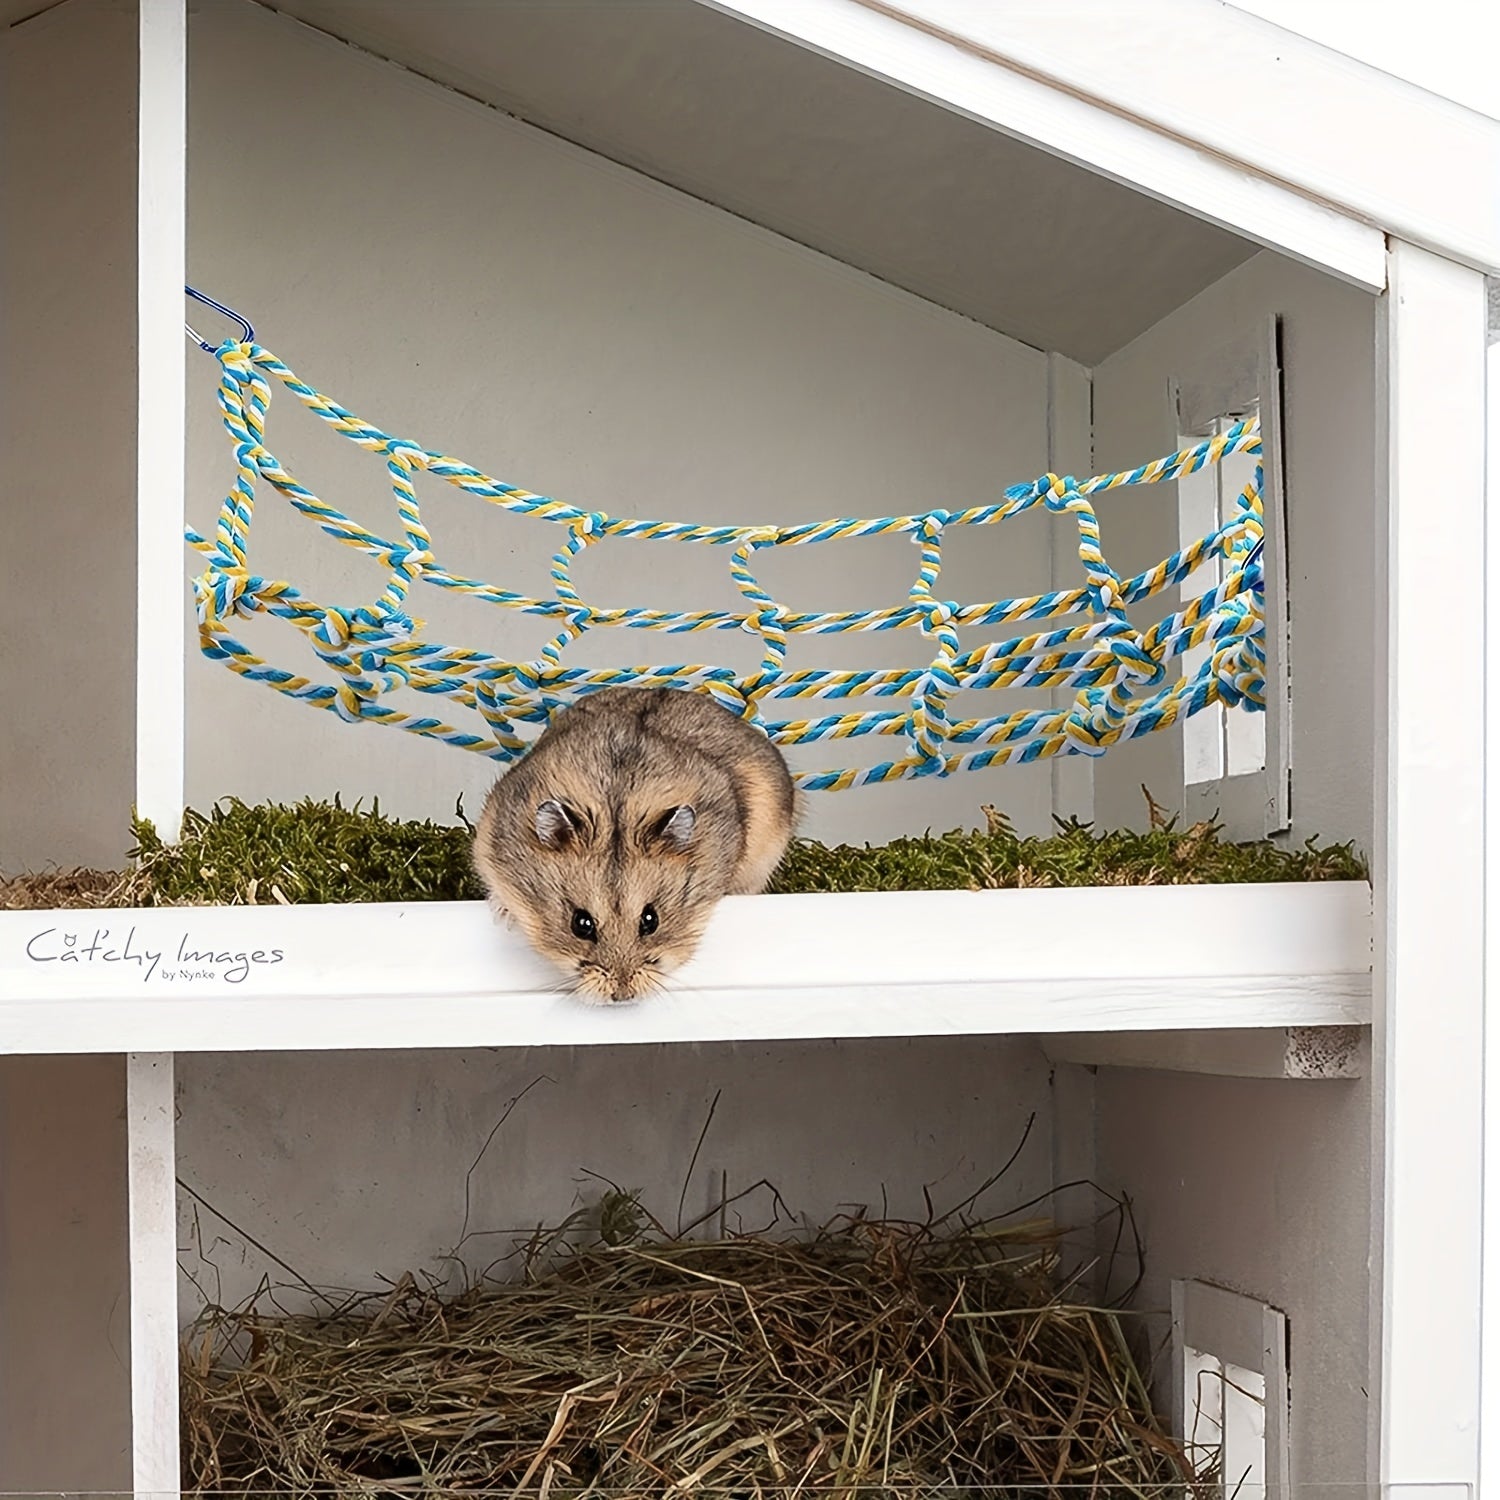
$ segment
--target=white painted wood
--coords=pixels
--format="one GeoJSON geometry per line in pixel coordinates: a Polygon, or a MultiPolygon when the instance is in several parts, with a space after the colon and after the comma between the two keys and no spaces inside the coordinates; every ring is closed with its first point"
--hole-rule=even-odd
{"type": "MultiPolygon", "coordinates": [[[[1211,885],[751,896],[729,897],[715,911],[703,947],[681,980],[700,990],[955,983],[1071,977],[1090,980],[1139,975],[1196,978],[1342,974],[1368,971],[1370,892],[1361,881],[1311,884],[1211,885]]],[[[244,948],[247,957],[230,972],[229,992],[276,995],[527,993],[553,981],[552,972],[505,923],[495,923],[482,902],[160,908],[137,911],[0,912],[0,991],[8,998],[135,997],[148,990],[203,996],[223,992],[226,963],[202,958],[204,953],[244,948]],[[207,967],[219,975],[209,983],[194,976],[207,967]],[[95,949],[91,936],[107,929],[111,936],[95,949]]]]}
{"type": "MultiPolygon", "coordinates": [[[[1480,186],[1500,180],[1500,124],[1227,5],[1190,0],[1158,0],[1123,8],[1114,0],[1054,0],[1046,5],[1002,5],[990,0],[859,0],[872,10],[917,21],[932,32],[1101,103],[1172,138],[1194,142],[1217,157],[1283,183],[1418,244],[1486,270],[1500,269],[1500,196],[1480,186]]],[[[1475,28],[1491,7],[1475,5],[1475,28]]]]}
{"type": "Polygon", "coordinates": [[[1373,580],[1377,598],[1386,597],[1386,728],[1377,777],[1377,906],[1375,1074],[1385,1088],[1375,1175],[1384,1187],[1376,1224],[1381,1263],[1379,1480],[1385,1485],[1477,1481],[1483,1005],[1485,984],[1484,683],[1484,285],[1480,275],[1399,241],[1393,245],[1383,338],[1388,458],[1387,577],[1373,580]]]}
{"type": "MultiPolygon", "coordinates": [[[[1262,561],[1265,584],[1266,711],[1252,714],[1211,705],[1183,725],[1184,815],[1190,819],[1216,819],[1231,838],[1267,838],[1290,827],[1291,692],[1283,433],[1279,317],[1271,314],[1234,341],[1195,358],[1191,375],[1171,383],[1167,400],[1180,447],[1225,430],[1252,412],[1260,418],[1263,433],[1262,490],[1266,526],[1262,561]]],[[[1239,496],[1253,479],[1257,459],[1246,454],[1230,454],[1216,466],[1178,481],[1179,546],[1195,539],[1235,513],[1239,496]]],[[[1183,600],[1198,596],[1219,581],[1219,564],[1205,565],[1179,587],[1183,600]]],[[[1184,670],[1196,670],[1212,652],[1206,643],[1185,654],[1184,670]]]]}
{"type": "MultiPolygon", "coordinates": [[[[1174,1386],[1172,1415],[1176,1432],[1192,1441],[1194,1409],[1200,1394],[1210,1427],[1223,1426],[1226,1493],[1233,1494],[1246,1469],[1245,1458],[1261,1459],[1240,1493],[1269,1500],[1290,1500],[1288,1321],[1282,1312],[1256,1298],[1202,1281],[1174,1279],[1171,1286],[1174,1386]],[[1244,1397],[1236,1392],[1213,1390],[1215,1380],[1248,1373],[1256,1378],[1237,1382],[1241,1389],[1261,1398],[1262,1441],[1255,1444],[1244,1397]]],[[[1201,1443],[1206,1435],[1200,1426],[1196,1435],[1201,1443]]]]}
{"type": "Polygon", "coordinates": [[[1178,1405],[1180,1409],[1180,1435],[1190,1459],[1201,1472],[1213,1467],[1214,1451],[1222,1446],[1224,1394],[1221,1363],[1215,1356],[1184,1344],[1177,1360],[1178,1405]]]}
{"type": "MultiPolygon", "coordinates": [[[[1484,1121],[1483,1246],[1481,1318],[1482,1349],[1480,1431],[1480,1493],[1487,1494],[1500,1490],[1500,1024],[1488,1018],[1484,1028],[1484,1121]]],[[[1485,546],[1486,569],[1485,620],[1486,657],[1490,663],[1500,662],[1500,339],[1493,331],[1486,356],[1486,407],[1487,453],[1485,546]]],[[[1485,929],[1488,934],[1500,933],[1500,881],[1493,872],[1500,871],[1500,693],[1493,686],[1486,692],[1485,929]]],[[[1487,955],[1486,992],[1494,996],[1493,962],[1487,955]]]]}
{"type": "Polygon", "coordinates": [[[1323,1026],[1234,1030],[1079,1032],[1041,1037],[1044,1052],[1053,1062],[1096,1067],[1104,1066],[1191,1073],[1223,1077],[1320,1079],[1351,1079],[1363,1077],[1367,1068],[1368,1028],[1356,1026],[1323,1026]]]}
{"type": "MultiPolygon", "coordinates": [[[[1093,475],[1092,410],[1092,378],[1087,368],[1059,354],[1049,353],[1047,362],[1048,424],[1048,462],[1051,473],[1076,476],[1093,475]]],[[[1076,817],[1088,823],[1094,819],[1093,762],[1085,756],[1057,756],[1051,760],[1053,816],[1076,817]]],[[[1055,589],[1077,587],[1083,576],[1077,548],[1077,525],[1070,515],[1051,517],[1049,537],[1052,550],[1051,587],[1055,589]]],[[[1053,694],[1055,707],[1068,708],[1075,694],[1067,689],[1053,694]]]]}
{"type": "Polygon", "coordinates": [[[127,1097],[130,1279],[130,1358],[134,1492],[145,1500],[168,1500],[180,1492],[178,1355],[178,1316],[174,1061],[171,1053],[131,1053],[127,1059],[127,1097]]]}
{"type": "Polygon", "coordinates": [[[633,1007],[588,1008],[565,996],[539,990],[510,994],[431,995],[420,985],[398,994],[218,996],[212,1001],[160,995],[133,1004],[91,995],[64,1002],[7,1004],[0,1012],[0,1048],[7,1052],[90,1052],[134,1045],[189,1051],[252,1051],[478,1047],[520,1047],[961,1035],[1018,1035],[1069,1030],[1350,1026],[1368,1022],[1370,986],[1368,974],[1334,974],[1304,977],[1205,979],[1153,975],[1112,979],[994,980],[987,982],[704,990],[690,986],[633,1007]]]}
{"type": "Polygon", "coordinates": [[[1262,434],[1262,500],[1265,525],[1262,564],[1265,603],[1266,703],[1263,730],[1265,816],[1263,826],[1267,837],[1292,827],[1292,720],[1294,709],[1292,690],[1293,648],[1290,626],[1289,531],[1288,527],[1281,317],[1273,315],[1263,321],[1258,400],[1262,434]]]}
{"type": "Polygon", "coordinates": [[[1500,118],[1500,92],[1496,86],[1492,60],[1500,46],[1500,11],[1474,5],[1472,0],[1432,0],[1418,8],[1403,0],[1374,0],[1360,7],[1357,24],[1351,25],[1347,0],[1230,0],[1237,8],[1472,110],[1500,118]]]}
{"type": "Polygon", "coordinates": [[[1265,1382],[1265,1478],[1268,1500],[1290,1500],[1293,1495],[1292,1480],[1290,1334],[1289,1320],[1281,1310],[1265,1304],[1261,1310],[1263,1363],[1260,1368],[1265,1382]]]}
{"type": "Polygon", "coordinates": [[[185,348],[182,311],[186,261],[186,0],[139,0],[139,111],[138,116],[137,537],[135,806],[168,840],[176,838],[185,801],[185,628],[183,608],[185,492],[185,348]]]}
{"type": "Polygon", "coordinates": [[[1266,1489],[1265,1378],[1257,1372],[1189,1347],[1184,1348],[1182,1379],[1186,1409],[1186,1442],[1191,1456],[1207,1469],[1217,1464],[1224,1492],[1238,1500],[1260,1500],[1266,1489]]]}
{"type": "Polygon", "coordinates": [[[503,1045],[1363,1024],[1369,1016],[1370,893],[1360,882],[1322,885],[1179,887],[742,897],[724,901],[694,962],[676,977],[672,992],[635,1006],[591,1008],[557,992],[553,973],[480,904],[184,908],[122,912],[0,913],[0,1051],[215,1050],[410,1046],[418,1015],[424,1046],[503,1045]]]}
{"type": "MultiPolygon", "coordinates": [[[[1186,387],[1227,339],[1251,341],[1272,315],[1281,314],[1286,335],[1285,416],[1289,433],[1301,435],[1286,448],[1288,498],[1296,554],[1290,576],[1290,606],[1297,634],[1289,760],[1295,766],[1297,838],[1312,833],[1325,840],[1352,840],[1361,851],[1373,850],[1373,748],[1377,734],[1375,643],[1383,596],[1373,586],[1363,599],[1354,580],[1373,579],[1379,528],[1372,522],[1372,496],[1377,494],[1375,322],[1380,301],[1280,258],[1263,254],[1227,277],[1095,370],[1095,422],[1099,467],[1113,469],[1136,463],[1141,452],[1164,452],[1178,429],[1165,426],[1164,385],[1174,375],[1186,387]]],[[[1179,739],[1157,734],[1099,760],[1095,775],[1098,807],[1106,822],[1138,826],[1144,819],[1143,781],[1162,799],[1182,780],[1179,739]]],[[[1130,501],[1129,565],[1145,566],[1175,546],[1175,510],[1165,490],[1130,501]]],[[[1257,837],[1265,822],[1258,803],[1243,835],[1257,837]]]]}
{"type": "MultiPolygon", "coordinates": [[[[857,0],[700,0],[705,3],[1109,177],[1265,245],[1374,290],[1384,287],[1384,241],[1378,231],[1269,179],[1091,101],[1086,93],[1061,89],[1006,64],[1006,57],[964,48],[857,0]]],[[[1114,25],[1098,24],[1118,42],[1135,18],[1118,14],[1114,25]]]]}
{"type": "Polygon", "coordinates": [[[1226,1489],[1240,1500],[1250,1500],[1269,1491],[1266,1480],[1267,1454],[1265,1378],[1259,1373],[1233,1364],[1223,1366],[1224,1423],[1222,1469],[1226,1489]]]}

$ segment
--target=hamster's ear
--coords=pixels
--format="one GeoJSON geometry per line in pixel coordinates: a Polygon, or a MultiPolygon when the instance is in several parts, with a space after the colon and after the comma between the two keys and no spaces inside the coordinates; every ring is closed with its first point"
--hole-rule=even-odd
{"type": "Polygon", "coordinates": [[[655,837],[673,851],[680,851],[686,849],[692,838],[696,822],[696,812],[690,805],[682,805],[669,810],[658,822],[653,831],[655,837]]]}
{"type": "Polygon", "coordinates": [[[578,831],[578,819],[561,803],[553,798],[541,803],[536,809],[535,830],[537,837],[544,847],[555,850],[563,848],[572,841],[578,831]]]}

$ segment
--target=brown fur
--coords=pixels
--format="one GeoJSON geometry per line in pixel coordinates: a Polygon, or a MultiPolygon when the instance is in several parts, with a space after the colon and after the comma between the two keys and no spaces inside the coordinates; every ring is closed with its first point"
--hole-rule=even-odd
{"type": "Polygon", "coordinates": [[[692,956],[716,903],[726,894],[761,892],[778,865],[794,830],[800,802],[781,754],[766,737],[703,694],[667,689],[613,688],[586,696],[564,711],[488,795],[476,832],[474,861],[494,903],[516,921],[536,950],[573,978],[582,996],[604,1002],[632,999],[660,987],[662,975],[692,956]],[[574,911],[588,912],[595,922],[594,940],[573,934],[574,911]],[[659,921],[655,933],[641,934],[641,917],[649,905],[659,921]]]}

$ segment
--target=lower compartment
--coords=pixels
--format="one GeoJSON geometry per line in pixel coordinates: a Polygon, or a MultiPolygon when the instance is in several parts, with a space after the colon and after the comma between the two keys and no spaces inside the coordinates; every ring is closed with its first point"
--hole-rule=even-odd
{"type": "MultiPolygon", "coordinates": [[[[508,1275],[518,1242],[623,1188],[671,1229],[707,1216],[697,1233],[814,1226],[842,1213],[923,1220],[964,1201],[1000,1172],[971,1209],[977,1215],[1048,1216],[1078,1227],[1064,1250],[1078,1262],[1111,1250],[1089,1227],[1101,1190],[1129,1198],[1146,1270],[1136,1302],[1160,1408],[1173,1403],[1170,1315],[1174,1282],[1185,1277],[1230,1287],[1286,1314],[1293,1379],[1290,1470],[1295,1484],[1341,1484],[1364,1472],[1368,1398],[1369,1099],[1365,1080],[1218,1079],[1051,1063],[1036,1039],[995,1036],[825,1042],[423,1051],[179,1055],[175,1060],[176,1236],[176,1326],[150,1330],[162,1368],[175,1368],[177,1334],[210,1302],[233,1307],[268,1287],[291,1312],[311,1304],[307,1286],[363,1292],[430,1277],[455,1289],[482,1272],[508,1275]]],[[[143,1231],[129,1239],[124,1058],[5,1058],[2,1063],[5,1197],[0,1416],[5,1490],[127,1490],[133,1447],[158,1445],[174,1411],[131,1413],[131,1270],[140,1289],[162,1255],[143,1231]]]]}

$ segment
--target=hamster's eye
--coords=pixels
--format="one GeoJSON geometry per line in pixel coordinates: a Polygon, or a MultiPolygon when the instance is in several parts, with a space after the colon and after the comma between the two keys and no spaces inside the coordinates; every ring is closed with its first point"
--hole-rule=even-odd
{"type": "Polygon", "coordinates": [[[659,923],[658,915],[654,906],[648,904],[643,910],[639,924],[639,932],[641,936],[649,936],[657,930],[659,923]]]}
{"type": "Polygon", "coordinates": [[[582,909],[574,909],[571,921],[571,929],[574,936],[580,939],[592,941],[597,941],[597,929],[594,919],[591,914],[582,909]]]}

